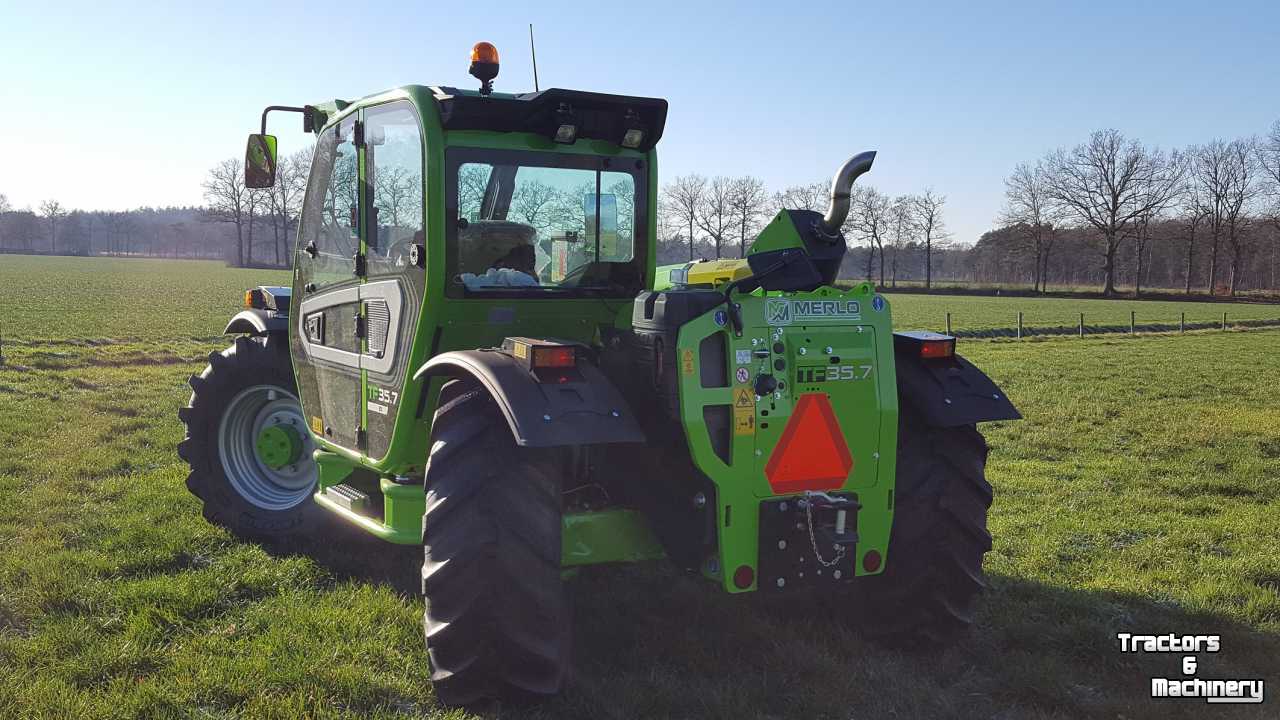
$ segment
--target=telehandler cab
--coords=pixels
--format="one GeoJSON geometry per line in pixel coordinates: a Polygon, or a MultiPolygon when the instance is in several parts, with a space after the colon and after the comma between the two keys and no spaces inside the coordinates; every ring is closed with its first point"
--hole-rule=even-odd
{"type": "Polygon", "coordinates": [[[969,625],[991,539],[985,527],[993,490],[984,477],[987,447],[975,423],[1020,417],[1002,390],[955,351],[955,338],[931,333],[893,333],[889,301],[866,282],[843,290],[834,283],[847,247],[841,233],[855,179],[872,167],[874,152],[853,156],[835,175],[826,213],[782,209],[762,231],[744,258],[655,268],[658,144],[668,108],[663,100],[558,89],[522,94],[494,93],[498,51],[480,42],[471,56],[479,91],[411,85],[350,102],[267,108],[246,153],[246,185],[269,188],[275,176],[276,140],[265,133],[268,112],[299,112],[316,143],[293,258],[294,286],[253,288],[225,331],[238,337],[190,381],[194,394],[179,414],[188,434],[177,450],[192,468],[186,485],[203,501],[205,518],[245,537],[267,539],[305,534],[331,513],[391,543],[422,544],[425,641],[438,698],[451,705],[509,693],[541,695],[559,692],[566,678],[571,624],[562,577],[574,566],[665,558],[731,593],[812,591],[833,599],[836,614],[872,632],[907,641],[941,641],[969,625]]]}

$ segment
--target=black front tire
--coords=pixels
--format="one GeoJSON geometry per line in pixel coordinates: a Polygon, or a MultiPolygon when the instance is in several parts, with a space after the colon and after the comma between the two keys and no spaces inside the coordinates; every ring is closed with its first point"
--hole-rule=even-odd
{"type": "MultiPolygon", "coordinates": [[[[209,363],[200,374],[191,377],[189,383],[193,391],[188,406],[179,410],[179,417],[186,425],[186,438],[177,445],[178,455],[190,464],[190,471],[186,483],[189,490],[203,502],[203,515],[208,521],[225,527],[238,536],[255,540],[279,540],[310,534],[322,520],[324,512],[310,499],[310,491],[297,491],[299,501],[291,507],[268,509],[256,505],[241,493],[228,475],[228,465],[223,460],[219,437],[223,418],[234,398],[246,388],[269,386],[278,388],[281,396],[296,400],[297,393],[286,342],[283,337],[255,337],[241,336],[228,348],[210,353],[209,363]]],[[[314,468],[309,456],[299,460],[306,468],[314,468]]]]}
{"type": "Polygon", "coordinates": [[[885,569],[881,574],[857,579],[841,603],[841,612],[866,635],[897,646],[928,647],[950,643],[972,626],[975,604],[987,585],[982,566],[985,553],[993,546],[987,527],[987,516],[994,494],[984,475],[989,446],[973,425],[951,428],[930,428],[906,407],[900,417],[894,518],[885,569]]]}
{"type": "Polygon", "coordinates": [[[454,386],[433,420],[432,447],[425,471],[426,508],[423,523],[422,591],[425,599],[424,630],[437,699],[449,706],[468,705],[487,698],[529,698],[556,694],[563,688],[569,667],[570,609],[561,577],[562,477],[565,466],[561,450],[519,448],[490,396],[474,387],[461,392],[454,386]]]}

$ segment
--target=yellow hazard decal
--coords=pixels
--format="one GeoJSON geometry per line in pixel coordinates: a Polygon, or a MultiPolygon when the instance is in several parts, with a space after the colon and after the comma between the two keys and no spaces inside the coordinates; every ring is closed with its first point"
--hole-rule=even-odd
{"type": "Polygon", "coordinates": [[[322,419],[317,416],[312,416],[310,420],[310,426],[312,431],[317,435],[323,435],[324,428],[322,419]]]}
{"type": "Polygon", "coordinates": [[[734,403],[733,407],[734,429],[735,435],[753,435],[755,428],[755,407],[752,390],[744,387],[734,389],[734,403]]]}
{"type": "Polygon", "coordinates": [[[682,355],[682,370],[684,375],[693,375],[695,367],[693,350],[689,349],[684,349],[682,355]]]}

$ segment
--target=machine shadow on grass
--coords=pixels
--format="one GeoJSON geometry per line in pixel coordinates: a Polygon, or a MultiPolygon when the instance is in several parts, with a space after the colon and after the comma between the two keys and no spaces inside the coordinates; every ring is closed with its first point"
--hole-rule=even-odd
{"type": "MultiPolygon", "coordinates": [[[[470,708],[481,717],[590,718],[671,717],[1063,717],[1188,718],[1204,716],[1204,701],[1149,698],[1151,677],[1181,678],[1181,654],[1122,653],[1116,634],[1220,634],[1222,651],[1198,654],[1201,678],[1274,679],[1280,666],[1280,638],[1217,614],[1192,611],[1153,596],[1061,588],[1006,575],[992,575],[972,632],[949,648],[895,648],[873,642],[831,620],[823,599],[808,593],[726,596],[706,581],[659,562],[629,566],[585,567],[565,583],[574,607],[574,674],[565,695],[535,704],[491,704],[470,708]]],[[[415,546],[388,547],[337,521],[319,537],[265,548],[272,555],[305,555],[325,568],[336,580],[389,586],[407,602],[421,603],[418,585],[421,550],[415,546]]],[[[1260,706],[1216,706],[1215,717],[1265,717],[1273,707],[1269,701],[1260,706]]]]}

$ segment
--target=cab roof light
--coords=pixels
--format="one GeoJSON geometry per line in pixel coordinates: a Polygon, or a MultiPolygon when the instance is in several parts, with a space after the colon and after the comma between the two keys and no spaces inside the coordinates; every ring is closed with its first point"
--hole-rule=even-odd
{"type": "Polygon", "coordinates": [[[481,95],[489,95],[492,91],[492,81],[499,73],[499,55],[495,46],[487,42],[478,42],[473,47],[471,54],[470,74],[482,82],[480,91],[481,95]]]}
{"type": "Polygon", "coordinates": [[[555,142],[563,144],[571,144],[576,140],[577,132],[577,118],[572,106],[567,103],[559,103],[556,113],[556,129],[552,138],[555,142]]]}
{"type": "Polygon", "coordinates": [[[621,146],[630,149],[636,149],[642,144],[645,136],[645,131],[638,114],[635,110],[628,108],[624,117],[624,132],[620,142],[621,146]]]}

